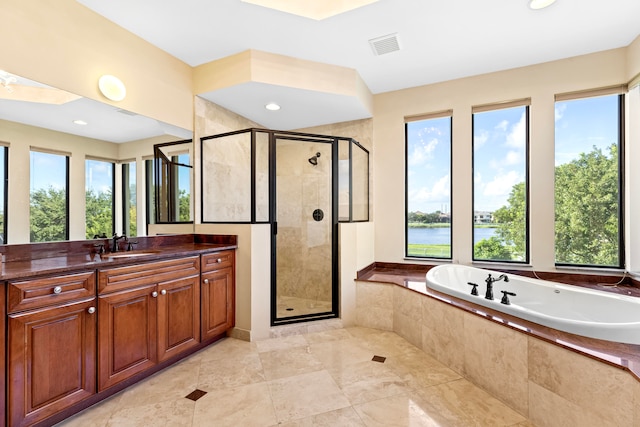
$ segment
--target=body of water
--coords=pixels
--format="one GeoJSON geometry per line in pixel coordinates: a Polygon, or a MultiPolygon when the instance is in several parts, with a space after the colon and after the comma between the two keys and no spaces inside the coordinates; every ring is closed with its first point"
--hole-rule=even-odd
{"type": "MultiPolygon", "coordinates": [[[[451,244],[451,228],[408,228],[408,244],[451,244]]],[[[476,243],[484,239],[488,239],[495,235],[496,228],[474,228],[474,240],[476,243]]]]}

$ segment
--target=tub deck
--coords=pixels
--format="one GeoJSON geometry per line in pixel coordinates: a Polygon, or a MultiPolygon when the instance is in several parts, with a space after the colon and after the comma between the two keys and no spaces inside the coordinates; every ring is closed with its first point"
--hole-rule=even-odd
{"type": "MultiPolygon", "coordinates": [[[[630,372],[640,381],[640,345],[618,343],[576,335],[547,327],[478,305],[427,288],[425,275],[434,265],[425,265],[382,263],[374,263],[357,273],[357,281],[390,283],[407,288],[418,293],[431,297],[509,328],[531,335],[548,342],[630,372]]],[[[545,280],[557,281],[611,292],[640,297],[640,288],[629,278],[619,286],[605,286],[601,283],[614,283],[618,280],[609,276],[584,275],[578,274],[569,276],[557,273],[538,273],[539,277],[545,280]]],[[[505,273],[534,277],[527,272],[508,270],[505,273]]]]}

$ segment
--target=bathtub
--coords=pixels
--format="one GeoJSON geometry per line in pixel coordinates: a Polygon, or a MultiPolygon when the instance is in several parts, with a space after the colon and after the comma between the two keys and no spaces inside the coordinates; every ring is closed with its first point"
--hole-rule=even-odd
{"type": "Polygon", "coordinates": [[[426,275],[427,288],[461,299],[555,329],[583,336],[617,342],[640,345],[640,298],[594,290],[510,274],[506,274],[509,281],[498,281],[493,284],[494,301],[485,299],[486,285],[485,281],[490,273],[495,279],[503,273],[495,271],[454,264],[436,266],[428,271],[426,275]],[[515,296],[509,296],[510,305],[501,304],[503,290],[515,293],[515,296]],[[467,282],[477,283],[478,296],[471,295],[472,287],[467,282]]]}

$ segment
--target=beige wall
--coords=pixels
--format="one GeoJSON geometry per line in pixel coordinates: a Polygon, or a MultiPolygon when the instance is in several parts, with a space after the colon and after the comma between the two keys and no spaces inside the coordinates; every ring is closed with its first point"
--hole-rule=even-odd
{"type": "Polygon", "coordinates": [[[404,116],[453,109],[453,149],[452,220],[454,224],[453,247],[453,262],[470,263],[472,258],[472,195],[471,106],[530,97],[530,181],[531,235],[536,237],[531,241],[531,262],[537,269],[554,270],[554,206],[552,197],[554,181],[554,94],[603,87],[627,82],[630,74],[627,68],[628,49],[622,48],[613,50],[521,68],[376,95],[374,101],[374,141],[373,166],[375,229],[375,261],[404,262],[404,116]]]}

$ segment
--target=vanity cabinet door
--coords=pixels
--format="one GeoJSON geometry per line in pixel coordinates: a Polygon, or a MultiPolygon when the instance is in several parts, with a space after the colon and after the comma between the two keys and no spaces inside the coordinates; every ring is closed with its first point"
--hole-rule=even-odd
{"type": "Polygon", "coordinates": [[[186,278],[163,282],[159,283],[157,287],[159,294],[157,299],[158,311],[158,329],[157,333],[158,351],[158,362],[162,361],[197,345],[200,341],[200,296],[199,275],[186,278]]]}
{"type": "Polygon", "coordinates": [[[232,267],[228,267],[222,269],[205,273],[202,274],[201,294],[202,320],[202,340],[205,341],[215,337],[225,332],[235,326],[235,298],[234,271],[232,267]]]}
{"type": "Polygon", "coordinates": [[[95,377],[96,339],[95,297],[91,299],[8,315],[8,421],[9,426],[28,426],[40,421],[96,393],[95,377]]]}
{"type": "Polygon", "coordinates": [[[157,360],[156,334],[157,302],[158,295],[155,284],[98,296],[98,390],[101,391],[155,365],[157,360]]]}

